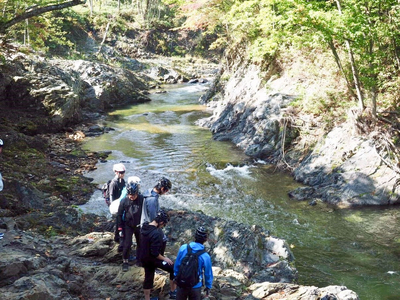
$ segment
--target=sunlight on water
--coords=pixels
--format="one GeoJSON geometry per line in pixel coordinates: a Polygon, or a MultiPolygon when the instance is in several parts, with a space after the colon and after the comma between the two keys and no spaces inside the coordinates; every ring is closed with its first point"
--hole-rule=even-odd
{"type": "MultiPolygon", "coordinates": [[[[282,172],[260,160],[256,161],[251,159],[229,142],[214,141],[209,130],[195,126],[195,121],[211,114],[204,106],[198,104],[198,98],[208,85],[183,85],[165,86],[167,93],[151,95],[151,102],[118,110],[110,114],[106,125],[116,129],[105,135],[85,139],[85,148],[92,151],[112,151],[106,162],[98,163],[96,170],[85,175],[99,185],[113,177],[112,165],[121,161],[127,168],[125,178],[133,175],[141,177],[143,190],[152,188],[160,176],[167,176],[173,183],[171,192],[159,198],[163,207],[201,211],[212,216],[226,218],[250,225],[257,224],[270,231],[272,235],[284,238],[291,246],[296,259],[295,264],[299,272],[299,283],[317,286],[344,285],[358,293],[362,300],[386,300],[397,299],[400,294],[400,241],[399,210],[394,208],[372,208],[353,210],[342,210],[320,203],[315,206],[289,199],[287,193],[300,185],[288,174],[282,172]]],[[[80,207],[83,211],[109,216],[108,209],[99,191],[95,191],[88,203],[80,207]]]]}

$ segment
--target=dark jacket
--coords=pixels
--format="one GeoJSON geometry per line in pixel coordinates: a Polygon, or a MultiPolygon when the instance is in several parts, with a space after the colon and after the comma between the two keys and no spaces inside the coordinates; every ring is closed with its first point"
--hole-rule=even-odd
{"type": "Polygon", "coordinates": [[[123,224],[132,227],[136,227],[140,224],[142,208],[144,199],[142,194],[138,194],[137,200],[131,201],[128,196],[126,196],[120,200],[120,204],[118,209],[117,220],[117,227],[121,229],[123,224]]]}
{"type": "Polygon", "coordinates": [[[120,180],[118,177],[118,175],[116,175],[111,181],[109,186],[110,194],[110,202],[112,202],[120,197],[121,195],[122,190],[125,186],[125,180],[121,178],[120,180]]]}
{"type": "Polygon", "coordinates": [[[151,225],[146,221],[141,228],[141,257],[142,263],[150,263],[154,262],[163,249],[163,231],[153,225],[151,225]]]}

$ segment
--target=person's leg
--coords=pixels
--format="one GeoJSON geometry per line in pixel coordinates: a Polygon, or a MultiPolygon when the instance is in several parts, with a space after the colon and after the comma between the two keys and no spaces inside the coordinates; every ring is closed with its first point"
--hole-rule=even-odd
{"type": "Polygon", "coordinates": [[[145,300],[150,300],[150,296],[151,288],[153,287],[155,268],[155,266],[151,264],[146,264],[144,265],[145,275],[143,285],[143,290],[145,298],[145,300]]]}
{"type": "Polygon", "coordinates": [[[114,240],[115,242],[120,243],[120,238],[118,229],[117,222],[115,222],[115,227],[114,240]]]}
{"type": "Polygon", "coordinates": [[[177,291],[176,300],[187,300],[187,299],[186,295],[185,290],[179,287],[177,287],[177,291]]]}
{"type": "Polygon", "coordinates": [[[150,297],[151,289],[143,289],[144,295],[145,296],[145,300],[150,300],[150,297]]]}
{"type": "Polygon", "coordinates": [[[140,261],[140,247],[141,243],[140,238],[140,227],[136,227],[134,230],[134,232],[136,243],[136,257],[137,261],[140,261]]]}
{"type": "MultiPolygon", "coordinates": [[[[173,292],[175,292],[177,286],[176,287],[176,283],[173,281],[174,277],[174,264],[170,265],[164,261],[158,260],[157,259],[155,265],[156,267],[166,271],[170,274],[170,292],[173,292]]],[[[175,293],[173,293],[174,295],[174,296],[171,295],[171,293],[170,294],[170,298],[175,297],[175,295],[175,293]]]]}
{"type": "Polygon", "coordinates": [[[192,300],[201,300],[202,298],[201,291],[201,287],[199,288],[193,289],[193,288],[189,290],[189,298],[187,299],[192,300]]]}
{"type": "Polygon", "coordinates": [[[125,226],[124,228],[124,232],[123,247],[123,261],[127,263],[129,258],[132,242],[132,241],[134,230],[133,228],[129,226],[125,226]]]}

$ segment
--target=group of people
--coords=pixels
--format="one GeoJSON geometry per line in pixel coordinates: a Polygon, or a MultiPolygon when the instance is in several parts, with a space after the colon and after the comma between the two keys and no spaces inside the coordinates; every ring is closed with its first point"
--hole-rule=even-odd
{"type": "Polygon", "coordinates": [[[141,193],[140,188],[141,182],[138,177],[132,176],[125,182],[124,176],[126,170],[124,164],[120,163],[113,166],[115,177],[109,182],[109,196],[105,199],[107,204],[110,208],[110,212],[115,212],[114,204],[117,200],[118,209],[116,215],[116,222],[115,241],[119,242],[118,250],[123,254],[122,271],[128,271],[130,254],[134,235],[136,242],[136,264],[144,268],[145,274],[143,288],[145,300],[156,300],[158,297],[150,298],[154,280],[156,269],[162,269],[169,273],[170,283],[169,299],[187,300],[200,300],[202,296],[203,276],[204,278],[205,292],[208,293],[212,286],[213,278],[211,259],[209,254],[204,249],[204,244],[208,239],[208,231],[202,226],[197,228],[193,242],[181,246],[178,253],[175,263],[164,254],[168,240],[163,230],[170,220],[169,216],[164,210],[160,209],[159,200],[160,196],[169,192],[172,187],[171,181],[165,177],[161,177],[153,188],[141,193]],[[180,284],[175,281],[176,276],[181,276],[182,271],[187,265],[185,257],[192,253],[197,254],[197,281],[189,286],[180,284]]]}

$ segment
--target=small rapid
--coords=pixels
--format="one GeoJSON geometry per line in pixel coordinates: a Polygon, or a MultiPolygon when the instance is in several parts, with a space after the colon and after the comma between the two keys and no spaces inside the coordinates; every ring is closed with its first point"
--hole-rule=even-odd
{"type": "MultiPolygon", "coordinates": [[[[364,300],[398,299],[400,295],[400,230],[398,224],[400,214],[397,208],[372,208],[353,210],[339,210],[321,203],[315,206],[289,199],[286,193],[299,186],[291,176],[260,160],[252,160],[230,142],[214,141],[209,130],[195,125],[196,120],[209,116],[211,112],[197,102],[199,98],[208,88],[208,84],[179,84],[164,87],[166,92],[151,94],[151,102],[116,110],[108,115],[105,125],[116,129],[99,137],[88,138],[83,147],[91,151],[112,151],[106,162],[97,164],[97,170],[86,174],[100,185],[112,177],[112,165],[118,162],[124,163],[127,169],[126,177],[136,175],[142,179],[142,189],[152,188],[160,176],[166,176],[172,181],[173,187],[171,192],[161,198],[161,205],[173,209],[188,209],[250,225],[257,224],[270,231],[272,235],[285,239],[290,244],[296,259],[295,264],[299,272],[299,284],[320,286],[344,285],[353,290],[364,300]]],[[[100,192],[96,190],[88,203],[80,207],[81,211],[110,216],[100,192]]]]}

